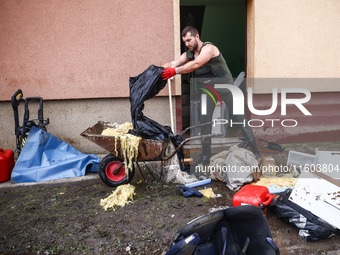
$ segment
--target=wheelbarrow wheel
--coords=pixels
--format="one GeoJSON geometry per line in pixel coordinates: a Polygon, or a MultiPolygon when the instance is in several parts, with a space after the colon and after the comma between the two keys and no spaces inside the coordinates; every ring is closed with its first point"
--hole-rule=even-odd
{"type": "Polygon", "coordinates": [[[135,173],[135,169],[134,165],[132,165],[132,169],[129,170],[128,175],[126,172],[124,163],[122,164],[123,161],[119,158],[112,154],[109,154],[102,159],[99,165],[99,175],[102,181],[108,185],[113,187],[117,187],[117,186],[129,183],[132,179],[135,173]]]}

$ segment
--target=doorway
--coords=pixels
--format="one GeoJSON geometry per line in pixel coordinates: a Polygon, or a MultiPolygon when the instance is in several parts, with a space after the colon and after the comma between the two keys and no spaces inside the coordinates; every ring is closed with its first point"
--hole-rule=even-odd
{"type": "MultiPolygon", "coordinates": [[[[186,26],[191,25],[197,28],[200,34],[202,41],[208,41],[217,46],[224,57],[234,78],[241,72],[246,70],[246,8],[247,10],[246,0],[181,0],[180,13],[180,25],[181,31],[186,26]]],[[[190,114],[191,110],[190,101],[190,90],[189,75],[182,75],[182,130],[190,126],[190,114]]],[[[183,42],[181,44],[181,54],[187,50],[183,42]]]]}

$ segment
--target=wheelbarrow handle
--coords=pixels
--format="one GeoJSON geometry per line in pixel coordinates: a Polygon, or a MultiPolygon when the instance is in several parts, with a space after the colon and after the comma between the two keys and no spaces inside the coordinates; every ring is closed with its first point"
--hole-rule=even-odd
{"type": "Polygon", "coordinates": [[[207,125],[210,125],[214,123],[212,122],[206,122],[208,123],[204,123],[193,126],[187,127],[181,134],[182,137],[188,130],[199,127],[207,125]]]}
{"type": "Polygon", "coordinates": [[[185,145],[188,141],[195,140],[203,140],[207,138],[216,137],[218,137],[222,135],[220,134],[210,134],[208,135],[204,135],[192,137],[186,139],[181,142],[176,148],[169,156],[164,158],[163,160],[168,160],[174,156],[180,148],[184,146],[184,143],[185,145]]]}

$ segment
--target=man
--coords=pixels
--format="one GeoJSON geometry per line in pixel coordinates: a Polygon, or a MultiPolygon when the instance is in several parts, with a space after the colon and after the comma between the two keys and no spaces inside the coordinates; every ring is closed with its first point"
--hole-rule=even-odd
{"type": "Polygon", "coordinates": [[[204,43],[200,40],[199,34],[197,29],[191,26],[185,27],[182,32],[182,37],[183,41],[187,47],[188,51],[182,54],[179,59],[167,63],[162,66],[165,68],[162,74],[163,79],[168,79],[177,74],[184,74],[194,72],[194,77],[200,77],[204,76],[200,73],[204,72],[203,68],[206,68],[206,73],[204,73],[205,77],[209,75],[212,77],[226,78],[226,80],[232,85],[233,79],[225,60],[220,52],[217,47],[212,44],[208,42],[204,43]],[[211,66],[212,70],[207,69],[208,66],[211,66]]]}
{"type": "MultiPolygon", "coordinates": [[[[165,80],[170,78],[177,74],[183,74],[192,73],[192,78],[209,78],[210,84],[215,85],[210,82],[216,83],[217,79],[225,84],[233,84],[233,78],[225,60],[217,47],[209,42],[202,43],[197,29],[191,26],[188,26],[182,30],[182,39],[188,49],[188,50],[181,55],[179,59],[163,64],[164,70],[161,75],[165,80]]],[[[247,125],[247,121],[245,121],[246,127],[241,126],[245,137],[256,157],[259,158],[259,152],[251,128],[247,125]]],[[[202,143],[202,154],[201,163],[205,165],[209,163],[209,159],[211,155],[211,139],[205,139],[202,143]]],[[[230,111],[232,111],[232,98],[231,93],[225,90],[221,91],[216,89],[218,93],[227,105],[230,111]]],[[[200,116],[200,122],[203,123],[210,122],[214,108],[212,104],[208,105],[208,114],[200,116]]],[[[209,125],[200,129],[203,136],[211,133],[212,126],[209,125]]],[[[235,115],[234,118],[236,122],[242,122],[246,119],[244,115],[235,115]]]]}

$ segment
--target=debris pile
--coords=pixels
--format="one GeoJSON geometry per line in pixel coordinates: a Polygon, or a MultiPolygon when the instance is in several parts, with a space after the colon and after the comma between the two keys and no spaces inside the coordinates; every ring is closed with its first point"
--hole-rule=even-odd
{"type": "Polygon", "coordinates": [[[122,185],[117,187],[117,188],[111,195],[104,199],[101,199],[100,204],[106,212],[109,209],[113,209],[115,212],[116,207],[124,207],[127,203],[132,203],[133,197],[135,194],[135,188],[133,185],[127,184],[126,185],[122,185]]]}
{"type": "Polygon", "coordinates": [[[118,153],[117,145],[118,141],[120,141],[120,145],[123,153],[124,159],[125,168],[128,174],[128,169],[132,169],[133,160],[137,159],[138,153],[138,149],[139,143],[142,138],[129,133],[128,134],[129,130],[133,130],[133,127],[131,122],[126,122],[116,127],[118,128],[108,128],[103,130],[101,135],[106,136],[114,136],[115,138],[115,148],[116,156],[118,153]]]}
{"type": "Polygon", "coordinates": [[[212,188],[206,188],[198,191],[202,193],[204,197],[208,198],[212,198],[216,196],[217,195],[213,192],[212,188]]]}

